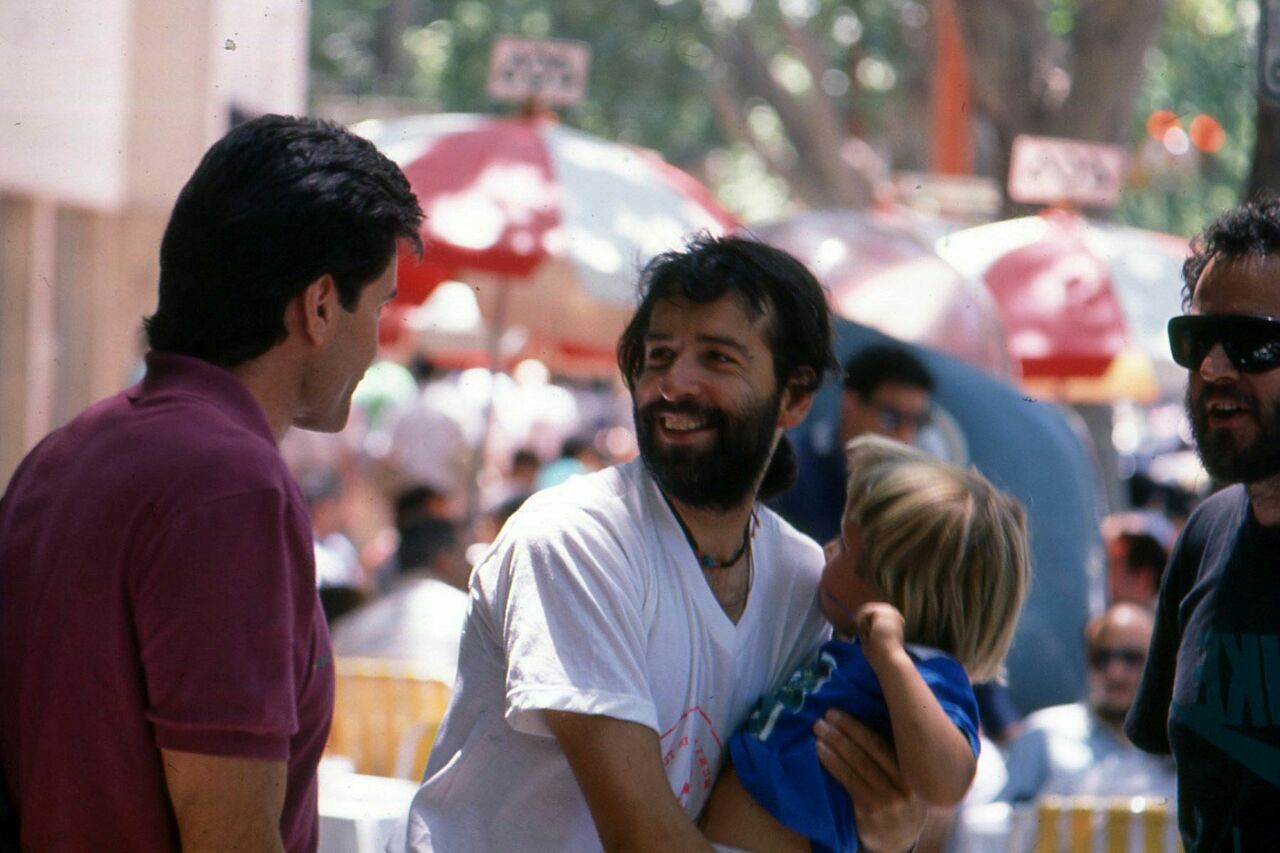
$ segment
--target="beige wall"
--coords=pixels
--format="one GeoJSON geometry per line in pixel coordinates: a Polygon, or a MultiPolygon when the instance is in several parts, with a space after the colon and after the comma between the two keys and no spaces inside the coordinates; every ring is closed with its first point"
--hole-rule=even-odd
{"type": "Polygon", "coordinates": [[[0,482],[5,479],[16,463],[25,444],[29,380],[26,369],[30,360],[27,328],[32,291],[30,287],[32,204],[12,197],[0,196],[0,320],[0,482]]]}
{"type": "Polygon", "coordinates": [[[173,199],[206,148],[229,128],[232,104],[248,112],[300,112],[305,108],[307,4],[298,0],[65,0],[59,3],[0,3],[0,182],[0,489],[22,456],[40,437],[98,398],[123,388],[140,358],[140,319],[154,308],[158,244],[173,199]]]}
{"type": "Polygon", "coordinates": [[[124,198],[123,160],[128,80],[130,0],[66,0],[58,3],[0,3],[0,95],[0,185],[10,191],[85,204],[110,206],[119,204],[124,198]]]}

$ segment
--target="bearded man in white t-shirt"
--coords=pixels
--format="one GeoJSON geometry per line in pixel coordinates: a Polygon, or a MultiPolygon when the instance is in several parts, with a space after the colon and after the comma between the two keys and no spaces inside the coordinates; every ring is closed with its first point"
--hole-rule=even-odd
{"type": "MultiPolygon", "coordinates": [[[[457,851],[710,850],[695,824],[724,760],[724,745],[761,694],[777,688],[829,635],[815,596],[823,560],[820,548],[761,503],[791,484],[796,463],[782,432],[802,421],[833,358],[828,308],[821,287],[799,262],[777,249],[742,238],[703,239],[654,260],[641,275],[642,302],[618,345],[619,366],[632,395],[641,458],[535,493],[510,520],[473,574],[455,692],[409,815],[409,849],[457,851]]],[[[864,848],[873,851],[907,849],[917,836],[924,812],[905,790],[889,746],[839,712],[819,724],[819,756],[852,795],[864,848]]]]}

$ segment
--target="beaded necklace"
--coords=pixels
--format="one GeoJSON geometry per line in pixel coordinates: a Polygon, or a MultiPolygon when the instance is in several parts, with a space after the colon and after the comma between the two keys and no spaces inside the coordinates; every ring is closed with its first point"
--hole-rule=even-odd
{"type": "Polygon", "coordinates": [[[695,556],[700,567],[704,569],[720,569],[729,567],[737,563],[746,553],[751,541],[754,526],[758,526],[758,521],[754,507],[744,527],[741,543],[734,553],[725,560],[719,560],[701,550],[691,532],[683,520],[680,514],[664,493],[663,496],[672,512],[695,556]]]}

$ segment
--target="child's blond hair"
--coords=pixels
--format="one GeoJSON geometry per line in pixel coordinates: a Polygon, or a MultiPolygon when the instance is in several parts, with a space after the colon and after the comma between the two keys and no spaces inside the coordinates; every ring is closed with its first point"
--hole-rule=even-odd
{"type": "Polygon", "coordinates": [[[849,476],[845,518],[861,528],[860,566],[904,617],[906,641],[940,648],[957,658],[975,682],[999,678],[1029,583],[1029,553],[1025,513],[1019,501],[995,488],[976,470],[963,470],[906,445],[877,436],[863,436],[848,442],[847,451],[849,476]]]}

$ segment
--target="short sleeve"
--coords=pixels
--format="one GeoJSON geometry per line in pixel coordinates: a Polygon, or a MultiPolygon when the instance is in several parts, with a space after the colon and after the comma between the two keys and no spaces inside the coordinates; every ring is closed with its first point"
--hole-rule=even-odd
{"type": "Polygon", "coordinates": [[[594,518],[557,519],[553,525],[547,512],[525,514],[516,528],[503,534],[505,541],[491,558],[499,560],[498,604],[501,641],[506,657],[506,715],[513,728],[529,734],[550,735],[541,712],[551,710],[608,716],[657,729],[656,708],[649,686],[646,662],[647,628],[643,613],[643,592],[618,539],[594,518]]]}
{"type": "Polygon", "coordinates": [[[1204,548],[1204,523],[1206,506],[1202,506],[1191,517],[1176,542],[1162,580],[1157,601],[1152,635],[1146,661],[1135,697],[1124,724],[1125,733],[1132,743],[1144,751],[1159,754],[1169,754],[1171,749],[1168,737],[1168,721],[1172,699],[1182,630],[1179,619],[1179,609],[1184,596],[1194,580],[1204,548]]]}
{"type": "Polygon", "coordinates": [[[946,714],[965,736],[976,759],[980,751],[979,729],[979,713],[973,688],[961,665],[954,659],[941,654],[922,652],[921,647],[912,646],[910,650],[915,660],[918,671],[946,714]]]}
{"type": "Polygon", "coordinates": [[[1157,604],[1153,630],[1147,658],[1134,700],[1127,715],[1124,726],[1125,733],[1134,745],[1147,752],[1167,754],[1171,751],[1168,736],[1168,720],[1176,671],[1176,663],[1180,639],[1177,611],[1181,599],[1180,584],[1173,582],[1178,552],[1175,548],[1174,559],[1164,579],[1157,604]]]}
{"type": "Polygon", "coordinates": [[[297,731],[295,654],[293,643],[299,584],[307,580],[306,562],[312,553],[308,530],[299,531],[285,495],[270,489],[212,499],[182,512],[163,525],[133,577],[133,614],[147,694],[147,717],[154,726],[157,747],[200,753],[275,760],[288,759],[290,736],[297,731]]]}

